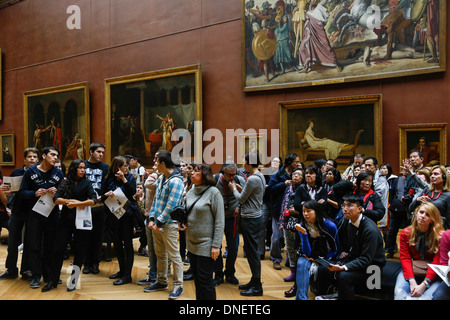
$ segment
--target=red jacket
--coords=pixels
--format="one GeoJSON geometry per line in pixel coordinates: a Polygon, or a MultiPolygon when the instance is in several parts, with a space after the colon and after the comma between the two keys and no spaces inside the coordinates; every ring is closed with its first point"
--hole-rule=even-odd
{"type": "MultiPolygon", "coordinates": [[[[403,272],[405,279],[415,278],[414,277],[412,265],[412,259],[420,260],[420,252],[416,250],[415,246],[411,246],[409,243],[411,232],[411,228],[410,226],[402,230],[400,237],[400,260],[402,267],[403,272]]],[[[424,260],[429,261],[433,264],[439,264],[440,254],[439,250],[436,254],[432,254],[428,252],[425,253],[424,260]]],[[[426,276],[429,280],[434,281],[437,275],[432,269],[433,268],[429,268],[426,276]]]]}

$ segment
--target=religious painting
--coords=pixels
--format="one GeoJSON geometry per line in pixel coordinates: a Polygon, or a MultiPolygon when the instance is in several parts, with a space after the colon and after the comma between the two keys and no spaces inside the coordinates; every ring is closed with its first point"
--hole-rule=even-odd
{"type": "Polygon", "coordinates": [[[446,67],[446,0],[440,0],[248,0],[241,0],[241,55],[242,87],[243,91],[251,91],[322,85],[407,76],[412,76],[445,71],[446,67]]]}
{"type": "Polygon", "coordinates": [[[447,163],[446,155],[447,153],[446,149],[447,143],[447,132],[445,123],[435,123],[431,124],[403,124],[399,125],[400,165],[402,165],[402,161],[409,158],[409,155],[412,150],[417,150],[422,152],[424,158],[423,160],[423,164],[428,167],[439,164],[445,166],[447,163]]]}
{"type": "Polygon", "coordinates": [[[117,155],[132,155],[140,158],[140,163],[148,168],[152,167],[155,154],[158,150],[169,150],[181,158],[186,158],[190,161],[195,159],[202,159],[202,131],[201,122],[202,116],[201,81],[201,70],[199,65],[182,67],[120,77],[106,80],[105,86],[106,122],[106,141],[107,145],[106,158],[110,160],[117,155]]]}
{"type": "Polygon", "coordinates": [[[0,161],[0,165],[3,166],[13,166],[15,165],[14,134],[10,133],[6,133],[8,134],[0,134],[0,144],[2,149],[0,161]]]}
{"type": "MultiPolygon", "coordinates": [[[[240,134],[238,140],[238,163],[242,163],[239,160],[243,158],[247,153],[255,153],[259,155],[259,159],[262,166],[268,162],[266,158],[267,158],[266,145],[267,147],[267,138],[265,133],[257,133],[253,134],[251,133],[245,134],[240,134]]],[[[243,159],[242,162],[243,164],[243,159]]]]}
{"type": "Polygon", "coordinates": [[[60,159],[67,165],[72,161],[78,159],[87,159],[89,154],[88,150],[90,143],[90,123],[89,100],[89,87],[88,83],[84,82],[26,92],[24,94],[24,147],[36,147],[40,152],[45,147],[52,146],[57,148],[60,152],[60,159]]]}
{"type": "Polygon", "coordinates": [[[335,159],[340,169],[345,169],[353,159],[355,154],[361,154],[365,156],[375,156],[381,164],[382,158],[382,104],[381,95],[370,95],[366,96],[358,96],[282,102],[279,104],[280,118],[280,150],[282,158],[291,153],[296,153],[305,165],[310,164],[319,159],[335,159]]]}

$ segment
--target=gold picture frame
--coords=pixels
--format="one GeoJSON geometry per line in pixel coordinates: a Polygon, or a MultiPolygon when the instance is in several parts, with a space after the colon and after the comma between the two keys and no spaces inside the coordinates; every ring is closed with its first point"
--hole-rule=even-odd
{"type": "Polygon", "coordinates": [[[392,8],[387,6],[379,7],[372,1],[358,1],[349,8],[348,1],[340,0],[317,4],[317,8],[310,8],[312,2],[303,0],[292,1],[264,0],[241,0],[241,76],[242,90],[245,92],[348,83],[362,81],[420,75],[445,72],[446,68],[446,28],[447,0],[437,0],[437,8],[428,9],[427,1],[413,1],[410,8],[392,8]],[[433,14],[432,27],[427,25],[427,10],[436,10],[433,14]],[[426,42],[423,37],[427,38],[424,30],[435,30],[426,42]],[[310,9],[317,10],[307,19],[310,9]],[[365,14],[358,17],[358,13],[365,14]],[[434,60],[428,59],[434,56],[434,60]]]}
{"type": "Polygon", "coordinates": [[[431,166],[436,164],[447,165],[447,123],[428,123],[426,124],[422,123],[420,124],[403,124],[399,125],[399,143],[400,157],[399,162],[401,166],[403,160],[409,158],[408,152],[414,149],[422,151],[424,158],[424,166],[431,166]],[[422,150],[421,148],[420,143],[425,142],[422,150]]]}
{"type": "Polygon", "coordinates": [[[382,163],[382,95],[365,95],[358,96],[327,98],[284,102],[279,102],[280,130],[280,152],[283,159],[290,153],[295,153],[299,155],[300,160],[306,164],[313,163],[314,160],[332,158],[336,160],[341,169],[347,166],[355,154],[360,154],[377,157],[378,163],[382,163]],[[318,137],[340,143],[340,146],[332,143],[328,147],[309,145],[307,134],[311,121],[315,127],[313,134],[318,137]]]}
{"type": "Polygon", "coordinates": [[[257,153],[260,156],[259,161],[261,162],[260,167],[263,167],[268,162],[267,157],[267,150],[266,152],[267,144],[267,134],[259,132],[260,133],[247,133],[239,134],[238,145],[238,155],[237,159],[238,159],[237,163],[239,164],[244,163],[243,157],[248,153],[251,152],[257,153]]]}
{"type": "Polygon", "coordinates": [[[0,161],[0,166],[15,166],[15,142],[14,138],[15,138],[13,133],[1,133],[0,136],[0,144],[1,148],[0,161]]]}
{"type": "Polygon", "coordinates": [[[140,158],[140,163],[150,169],[153,165],[154,154],[161,149],[172,151],[174,147],[182,141],[187,142],[184,148],[189,148],[190,160],[202,161],[202,77],[200,64],[118,77],[105,80],[105,110],[106,158],[109,162],[114,156],[131,154],[140,158]],[[185,129],[186,136],[176,140],[172,133],[177,129],[185,129]]]}
{"type": "Polygon", "coordinates": [[[23,96],[24,130],[24,147],[36,147],[41,152],[43,147],[51,146],[57,147],[60,152],[60,159],[67,164],[76,159],[87,159],[90,142],[90,116],[89,93],[89,85],[88,81],[25,92],[23,96]]]}

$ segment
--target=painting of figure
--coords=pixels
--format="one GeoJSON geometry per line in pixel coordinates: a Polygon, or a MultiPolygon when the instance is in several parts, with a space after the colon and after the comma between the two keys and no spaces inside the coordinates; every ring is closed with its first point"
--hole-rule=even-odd
{"type": "Polygon", "coordinates": [[[306,100],[285,102],[280,103],[280,149],[283,156],[293,153],[297,154],[302,162],[309,164],[319,159],[334,159],[341,167],[346,167],[352,161],[355,154],[362,154],[366,156],[374,156],[381,160],[381,114],[382,107],[380,95],[372,95],[368,96],[362,96],[306,100]]]}
{"type": "Polygon", "coordinates": [[[76,159],[85,159],[90,142],[89,94],[89,87],[87,83],[77,83],[63,86],[41,89],[24,93],[24,133],[26,147],[35,147],[40,151],[45,147],[49,146],[56,147],[60,152],[60,159],[67,164],[76,159]]]}
{"type": "Polygon", "coordinates": [[[189,148],[189,154],[194,155],[194,140],[193,123],[201,118],[200,71],[199,66],[189,66],[115,78],[106,80],[106,140],[110,156],[107,150],[107,158],[119,155],[134,155],[140,157],[142,165],[152,167],[155,153],[159,150],[172,151],[178,143],[185,143],[183,152],[187,153],[185,148],[189,148]],[[178,129],[186,129],[180,137],[173,135],[178,129]]]}
{"type": "Polygon", "coordinates": [[[249,0],[241,0],[242,40],[242,86],[244,91],[252,91],[318,85],[405,76],[445,71],[445,52],[446,0],[249,0]]]}

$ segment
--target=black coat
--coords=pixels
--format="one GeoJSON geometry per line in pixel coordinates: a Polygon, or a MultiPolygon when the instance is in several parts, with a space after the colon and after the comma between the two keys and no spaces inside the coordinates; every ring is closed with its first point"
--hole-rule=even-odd
{"type": "MultiPolygon", "coordinates": [[[[362,195],[364,200],[363,205],[364,210],[363,214],[368,217],[375,222],[379,221],[384,217],[386,210],[379,195],[371,189],[366,195],[362,195]]],[[[355,188],[352,182],[344,180],[339,182],[333,186],[331,193],[338,199],[340,203],[343,196],[350,193],[358,194],[358,188],[355,188]]]]}

